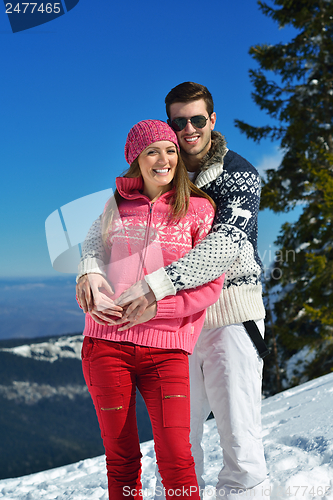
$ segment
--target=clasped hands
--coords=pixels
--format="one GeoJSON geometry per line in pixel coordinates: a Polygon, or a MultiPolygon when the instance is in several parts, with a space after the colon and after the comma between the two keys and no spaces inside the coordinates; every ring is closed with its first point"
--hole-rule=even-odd
{"type": "Polygon", "coordinates": [[[115,293],[107,281],[102,275],[95,273],[90,273],[81,277],[76,286],[76,292],[77,298],[84,312],[89,312],[94,321],[102,325],[123,325],[118,328],[118,331],[123,331],[135,325],[143,323],[148,321],[156,315],[157,305],[154,294],[144,279],[139,281],[124,292],[114,301],[110,297],[115,293]]]}

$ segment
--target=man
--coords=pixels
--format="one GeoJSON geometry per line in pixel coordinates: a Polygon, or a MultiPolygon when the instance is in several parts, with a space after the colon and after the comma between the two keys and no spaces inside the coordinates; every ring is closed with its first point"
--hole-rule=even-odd
{"type": "MultiPolygon", "coordinates": [[[[249,496],[269,498],[262,486],[267,474],[261,435],[261,380],[263,363],[258,353],[262,348],[260,342],[264,333],[264,311],[260,278],[261,274],[261,264],[257,251],[257,220],[260,198],[260,178],[254,167],[242,157],[227,149],[225,138],[218,132],[214,131],[216,120],[211,94],[206,87],[192,82],[185,82],[172,89],[165,99],[168,121],[177,134],[182,156],[191,180],[214,199],[217,206],[216,215],[212,231],[200,244],[180,260],[147,276],[125,294],[120,305],[134,301],[125,314],[125,320],[133,324],[140,322],[139,317],[152,295],[158,300],[184,289],[194,288],[215,279],[225,272],[225,283],[219,300],[207,310],[205,325],[190,360],[191,398],[191,440],[199,486],[204,489],[203,472],[203,451],[201,447],[203,424],[211,410],[215,417],[223,453],[223,467],[219,474],[216,495],[217,499],[237,500],[249,496]],[[251,341],[247,328],[253,337],[251,341]]],[[[99,224],[96,220],[95,228],[91,229],[85,248],[79,276],[91,272],[103,273],[103,259],[102,248],[96,252],[99,229],[99,224]]],[[[91,309],[97,321],[108,317],[92,308],[89,277],[85,276],[78,281],[78,295],[84,310],[91,309]]],[[[98,287],[103,286],[103,277],[99,276],[93,286],[94,300],[98,302],[98,287]]]]}

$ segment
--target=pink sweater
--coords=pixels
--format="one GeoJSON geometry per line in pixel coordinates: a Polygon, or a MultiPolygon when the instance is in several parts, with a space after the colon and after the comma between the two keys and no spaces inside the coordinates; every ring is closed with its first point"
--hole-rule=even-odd
{"type": "MultiPolygon", "coordinates": [[[[115,293],[111,299],[116,299],[123,291],[146,275],[177,260],[187,253],[209,233],[214,216],[213,208],[207,199],[191,196],[188,214],[176,222],[171,218],[169,201],[174,191],[167,192],[153,203],[142,192],[143,182],[141,178],[116,178],[117,190],[123,198],[119,208],[119,215],[114,216],[107,238],[107,245],[110,252],[110,258],[106,273],[109,281],[115,293]]],[[[104,326],[97,324],[87,313],[83,335],[117,342],[124,341],[140,345],[170,349],[180,349],[192,353],[204,322],[206,308],[217,301],[221,292],[224,279],[224,275],[216,280],[195,289],[181,291],[176,296],[169,296],[157,302],[157,314],[152,320],[120,332],[117,326],[104,326]]]]}

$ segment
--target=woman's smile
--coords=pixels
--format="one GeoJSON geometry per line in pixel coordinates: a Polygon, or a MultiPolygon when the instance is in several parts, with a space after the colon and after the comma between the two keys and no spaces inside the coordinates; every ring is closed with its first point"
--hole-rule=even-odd
{"type": "Polygon", "coordinates": [[[171,189],[174,176],[178,161],[177,147],[170,141],[158,141],[151,144],[140,154],[138,158],[140,169],[144,182],[144,188],[143,193],[153,200],[157,199],[160,195],[171,189]]]}

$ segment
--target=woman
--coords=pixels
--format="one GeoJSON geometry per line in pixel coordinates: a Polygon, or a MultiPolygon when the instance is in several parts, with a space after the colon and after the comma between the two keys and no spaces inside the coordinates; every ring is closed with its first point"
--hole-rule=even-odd
{"type": "MultiPolygon", "coordinates": [[[[135,395],[137,386],[144,399],[151,419],[157,460],[167,498],[200,498],[189,441],[190,416],[188,354],[192,352],[204,321],[205,309],[218,299],[223,282],[222,278],[191,291],[185,291],[152,304],[145,314],[145,323],[137,325],[118,325],[116,321],[120,308],[115,306],[115,319],[107,324],[94,321],[94,314],[87,313],[82,352],[84,376],[96,409],[106,454],[109,498],[115,500],[140,497],[141,457],[135,411],[135,395]]],[[[113,200],[108,203],[103,215],[103,238],[110,255],[107,276],[113,290],[112,301],[127,288],[145,275],[181,257],[206,236],[210,229],[214,216],[213,201],[190,182],[180,155],[176,134],[166,123],[154,119],[138,122],[129,132],[125,148],[125,157],[130,166],[125,176],[116,179],[117,190],[113,200]]]]}

